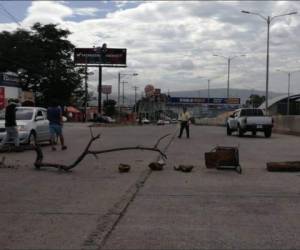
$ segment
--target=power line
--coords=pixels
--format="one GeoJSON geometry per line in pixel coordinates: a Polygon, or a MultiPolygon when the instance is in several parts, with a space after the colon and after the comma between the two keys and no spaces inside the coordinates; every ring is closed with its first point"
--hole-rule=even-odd
{"type": "Polygon", "coordinates": [[[15,23],[21,27],[22,27],[22,26],[15,16],[8,11],[3,5],[3,4],[0,3],[0,6],[3,10],[15,23]]]}

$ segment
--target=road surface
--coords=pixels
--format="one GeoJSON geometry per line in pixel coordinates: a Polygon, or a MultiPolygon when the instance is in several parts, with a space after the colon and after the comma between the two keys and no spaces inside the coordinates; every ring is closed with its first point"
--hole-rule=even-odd
{"type": "MultiPolygon", "coordinates": [[[[158,159],[157,153],[142,151],[125,151],[100,155],[98,160],[89,156],[70,173],[49,169],[35,170],[33,166],[35,155],[32,151],[1,154],[6,157],[5,163],[16,168],[0,168],[0,243],[1,249],[191,249],[300,249],[300,243],[300,209],[300,173],[272,173],[266,171],[266,162],[271,161],[299,160],[300,137],[275,134],[266,140],[261,133],[257,137],[247,136],[242,138],[225,135],[225,127],[191,126],[191,139],[177,138],[177,125],[154,126],[149,124],[143,126],[93,128],[94,134],[101,133],[101,139],[94,143],[92,149],[104,149],[115,147],[143,145],[148,146],[154,145],[158,137],[168,133],[173,134],[161,143],[161,148],[166,150],[168,157],[164,171],[150,171],[147,164],[158,159]],[[204,154],[217,145],[228,146],[240,146],[240,161],[243,171],[242,176],[233,171],[224,171],[206,168],[204,162],[204,154]],[[173,170],[173,165],[192,163],[195,167],[191,173],[184,173],[173,170]],[[129,173],[119,174],[118,163],[128,163],[133,167],[129,173]]],[[[52,152],[50,146],[44,146],[45,161],[69,163],[83,150],[90,136],[87,124],[66,123],[65,134],[68,150],[52,152]]]]}

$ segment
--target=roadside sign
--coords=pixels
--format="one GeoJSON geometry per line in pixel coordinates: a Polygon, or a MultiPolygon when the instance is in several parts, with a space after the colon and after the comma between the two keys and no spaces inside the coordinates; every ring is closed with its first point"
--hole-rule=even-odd
{"type": "Polygon", "coordinates": [[[5,88],[4,87],[0,87],[0,109],[6,108],[5,107],[5,88]]]}
{"type": "Polygon", "coordinates": [[[102,85],[101,92],[104,94],[111,94],[112,92],[112,85],[102,85]]]}

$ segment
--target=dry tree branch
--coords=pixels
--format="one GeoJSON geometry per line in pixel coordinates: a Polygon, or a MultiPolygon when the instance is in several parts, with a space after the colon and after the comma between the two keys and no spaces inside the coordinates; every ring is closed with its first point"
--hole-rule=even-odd
{"type": "Polygon", "coordinates": [[[154,146],[155,147],[145,147],[141,146],[129,147],[125,147],[109,149],[96,151],[89,150],[90,147],[94,141],[100,138],[100,134],[99,134],[95,136],[94,137],[93,132],[91,128],[90,129],[91,138],[81,155],[70,165],[65,165],[53,163],[49,163],[43,162],[43,154],[41,148],[39,144],[35,144],[35,150],[37,155],[36,160],[34,164],[37,169],[39,169],[42,167],[52,167],[68,171],[75,167],[84,159],[86,155],[90,154],[96,157],[97,159],[97,155],[100,154],[118,151],[129,150],[143,150],[154,151],[160,153],[161,156],[166,159],[167,157],[161,150],[157,148],[157,147],[161,141],[163,139],[170,135],[170,134],[165,135],[158,139],[158,140],[154,146]]]}
{"type": "Polygon", "coordinates": [[[162,140],[172,134],[169,134],[171,133],[167,134],[158,139],[158,140],[154,146],[154,148],[158,148],[157,147],[161,141],[162,140]]]}

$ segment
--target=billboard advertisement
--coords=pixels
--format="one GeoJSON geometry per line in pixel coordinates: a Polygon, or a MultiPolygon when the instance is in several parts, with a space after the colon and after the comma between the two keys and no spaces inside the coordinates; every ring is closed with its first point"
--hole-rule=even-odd
{"type": "Polygon", "coordinates": [[[207,103],[212,104],[232,104],[236,105],[240,104],[240,98],[206,98],[188,97],[171,97],[168,99],[168,103],[173,104],[203,104],[207,103]]]}
{"type": "Polygon", "coordinates": [[[106,94],[111,94],[112,92],[112,85],[102,85],[101,88],[101,93],[106,94]]]}
{"type": "Polygon", "coordinates": [[[126,66],[126,61],[127,51],[126,49],[118,48],[75,48],[74,55],[74,60],[75,64],[101,65],[105,66],[114,65],[121,65],[126,66]]]}

